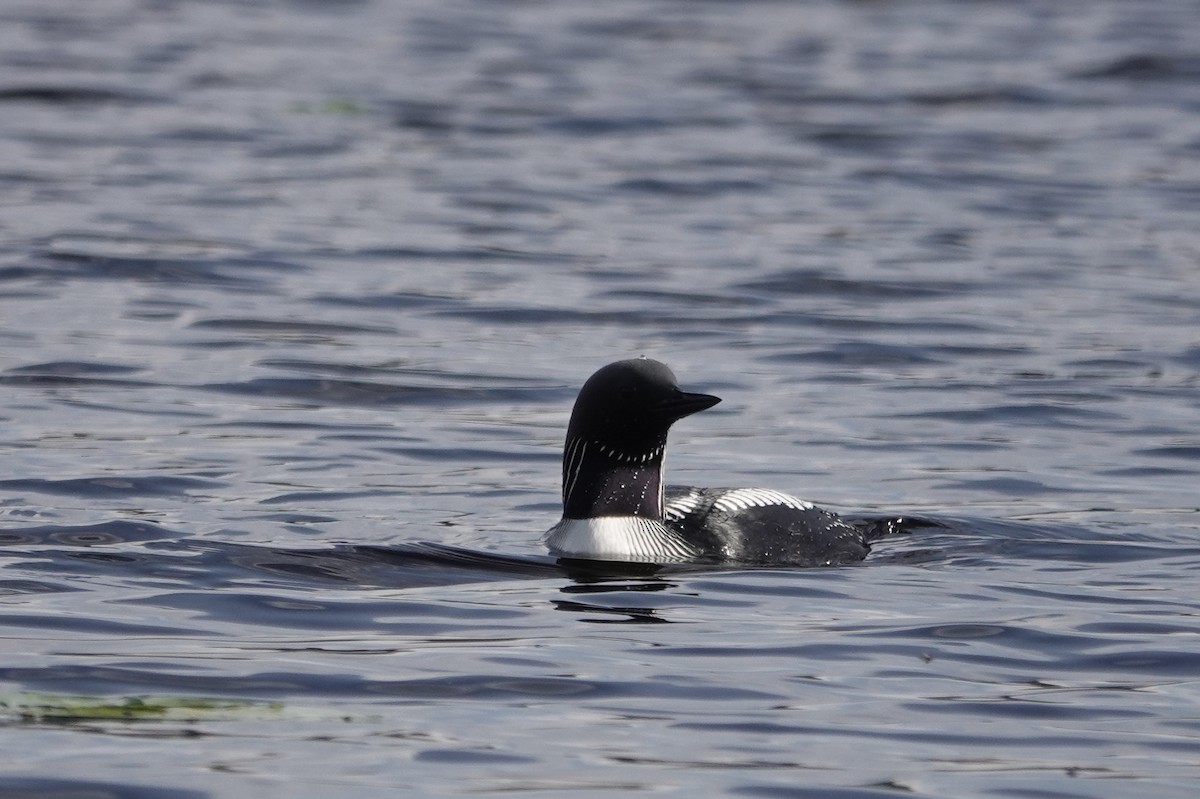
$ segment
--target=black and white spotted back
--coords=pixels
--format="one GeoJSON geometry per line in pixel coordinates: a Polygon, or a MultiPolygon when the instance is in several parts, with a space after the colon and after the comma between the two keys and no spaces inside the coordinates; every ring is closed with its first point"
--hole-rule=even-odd
{"type": "Polygon", "coordinates": [[[701,548],[705,556],[723,562],[781,565],[827,565],[856,562],[865,557],[870,548],[861,531],[844,522],[836,515],[798,498],[775,490],[759,488],[715,488],[669,487],[665,490],[664,523],[701,548]]]}

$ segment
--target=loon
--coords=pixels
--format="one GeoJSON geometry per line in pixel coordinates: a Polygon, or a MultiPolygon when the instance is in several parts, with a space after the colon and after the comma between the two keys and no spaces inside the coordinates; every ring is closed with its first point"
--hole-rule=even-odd
{"type": "Polygon", "coordinates": [[[585,382],[574,404],[565,441],[562,476],[563,517],[543,538],[551,554],[561,559],[651,564],[798,565],[832,565],[861,561],[871,549],[864,532],[828,511],[790,495],[766,488],[663,488],[663,461],[669,428],[675,421],[717,405],[719,397],[681,391],[672,370],[657,360],[642,358],[614,362],[598,370],[585,382]]]}

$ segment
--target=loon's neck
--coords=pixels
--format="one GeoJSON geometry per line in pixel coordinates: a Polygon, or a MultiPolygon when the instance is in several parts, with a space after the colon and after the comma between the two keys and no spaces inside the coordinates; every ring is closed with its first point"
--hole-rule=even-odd
{"type": "Polygon", "coordinates": [[[569,437],[565,447],[563,463],[563,519],[586,519],[617,516],[636,517],[658,521],[663,520],[663,453],[666,441],[665,436],[644,452],[636,453],[620,452],[609,446],[581,437],[569,437]]]}

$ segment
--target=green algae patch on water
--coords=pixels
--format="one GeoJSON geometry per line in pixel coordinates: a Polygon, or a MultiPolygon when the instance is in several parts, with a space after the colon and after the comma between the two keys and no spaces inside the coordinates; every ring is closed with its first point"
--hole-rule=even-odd
{"type": "Polygon", "coordinates": [[[57,723],[104,721],[197,721],[281,718],[284,710],[283,703],[192,697],[157,696],[99,697],[35,693],[0,694],[0,722],[57,723]]]}

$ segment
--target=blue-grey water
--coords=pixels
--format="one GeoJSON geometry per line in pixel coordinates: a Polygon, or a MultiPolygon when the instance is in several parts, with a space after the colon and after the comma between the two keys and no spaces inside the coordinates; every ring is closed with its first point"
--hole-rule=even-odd
{"type": "Polygon", "coordinates": [[[0,797],[111,797],[682,796],[1062,799],[1195,796],[1200,770],[1200,10],[1194,0],[776,2],[400,0],[303,1],[11,0],[0,11],[0,797]],[[831,569],[567,573],[546,556],[538,538],[557,518],[560,445],[575,388],[600,364],[641,353],[669,362],[686,388],[722,395],[723,405],[676,425],[667,469],[674,484],[767,486],[795,493],[854,517],[916,519],[857,566],[831,569]]]}

